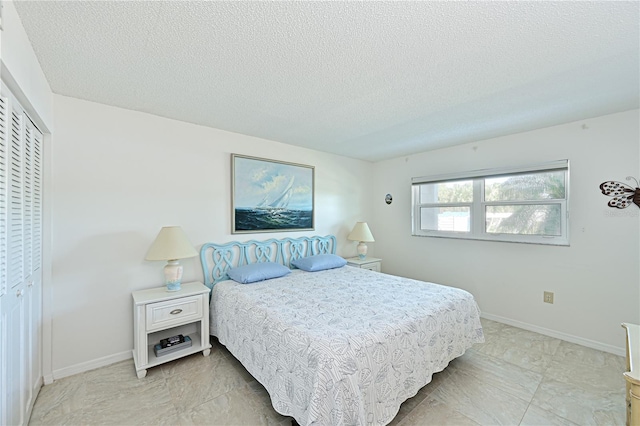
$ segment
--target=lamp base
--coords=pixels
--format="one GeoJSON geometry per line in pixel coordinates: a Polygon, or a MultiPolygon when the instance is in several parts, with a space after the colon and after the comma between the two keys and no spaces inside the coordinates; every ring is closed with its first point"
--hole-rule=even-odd
{"type": "Polygon", "coordinates": [[[179,260],[169,260],[166,266],[164,267],[165,283],[167,287],[167,291],[179,291],[181,288],[181,281],[183,273],[183,266],[179,264],[179,260]]]}
{"type": "Polygon", "coordinates": [[[363,242],[362,241],[358,244],[357,248],[357,252],[360,259],[363,260],[367,257],[366,256],[368,249],[367,245],[363,242]]]}
{"type": "Polygon", "coordinates": [[[167,284],[167,291],[170,292],[175,292],[181,290],[181,283],[170,283],[172,284],[167,284]]]}

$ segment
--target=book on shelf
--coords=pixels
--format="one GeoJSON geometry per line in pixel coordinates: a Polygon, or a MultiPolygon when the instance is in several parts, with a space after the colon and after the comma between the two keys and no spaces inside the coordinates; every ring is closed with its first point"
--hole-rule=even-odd
{"type": "Polygon", "coordinates": [[[154,346],[154,352],[157,357],[169,354],[192,346],[192,341],[189,336],[185,336],[179,335],[180,339],[176,340],[174,338],[162,339],[159,343],[154,346]],[[171,341],[168,339],[173,339],[171,341]]]}
{"type": "Polygon", "coordinates": [[[163,349],[177,345],[182,343],[186,340],[182,334],[178,334],[180,335],[173,336],[160,340],[160,344],[163,349]]]}

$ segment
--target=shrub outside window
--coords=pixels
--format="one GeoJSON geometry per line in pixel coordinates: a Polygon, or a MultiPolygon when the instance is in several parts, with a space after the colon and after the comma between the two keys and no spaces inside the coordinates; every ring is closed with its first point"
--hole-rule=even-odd
{"type": "Polygon", "coordinates": [[[494,169],[451,175],[414,178],[412,185],[412,235],[546,244],[557,245],[568,245],[568,160],[563,160],[542,165],[509,169],[494,169]]]}

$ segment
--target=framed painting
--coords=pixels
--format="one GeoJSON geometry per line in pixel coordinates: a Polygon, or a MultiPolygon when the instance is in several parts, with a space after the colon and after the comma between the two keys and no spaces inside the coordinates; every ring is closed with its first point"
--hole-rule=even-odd
{"type": "Polygon", "coordinates": [[[306,165],[232,154],[231,159],[232,189],[232,234],[246,233],[314,230],[314,167],[306,165]]]}

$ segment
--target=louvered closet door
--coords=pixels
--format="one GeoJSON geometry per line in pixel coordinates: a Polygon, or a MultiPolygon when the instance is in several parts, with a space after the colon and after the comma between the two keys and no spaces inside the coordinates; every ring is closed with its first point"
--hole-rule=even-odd
{"type": "Polygon", "coordinates": [[[7,227],[7,211],[8,199],[7,188],[8,166],[8,140],[7,99],[0,96],[0,297],[7,293],[7,227]]]}
{"type": "Polygon", "coordinates": [[[7,318],[7,386],[7,423],[12,425],[25,423],[23,408],[27,398],[27,383],[25,359],[27,355],[25,343],[27,334],[26,325],[24,297],[25,293],[24,276],[24,250],[23,241],[24,235],[23,222],[23,171],[22,146],[24,133],[22,115],[11,104],[8,113],[9,122],[8,155],[8,205],[7,250],[8,254],[7,265],[8,291],[4,297],[3,310],[7,318]]]}
{"type": "Polygon", "coordinates": [[[24,165],[22,159],[22,143],[24,135],[22,115],[15,111],[11,111],[11,126],[9,152],[9,191],[8,252],[9,256],[8,263],[8,268],[9,288],[12,289],[22,283],[24,278],[24,257],[23,200],[23,169],[24,165]]]}
{"type": "Polygon", "coordinates": [[[8,316],[5,307],[5,301],[7,298],[7,245],[8,215],[7,211],[8,201],[8,129],[7,99],[4,97],[0,97],[0,424],[8,424],[8,379],[7,375],[8,363],[8,316]]]}
{"type": "Polygon", "coordinates": [[[41,363],[41,294],[42,180],[42,135],[12,96],[5,93],[3,88],[3,96],[0,100],[0,199],[0,275],[2,292],[0,299],[0,370],[2,393],[0,400],[0,424],[25,424],[42,376],[41,363]]]}
{"type": "Polygon", "coordinates": [[[24,276],[26,281],[25,290],[25,318],[26,322],[25,349],[31,362],[26,366],[25,377],[27,387],[25,390],[25,404],[28,408],[34,403],[33,399],[37,392],[39,384],[39,379],[42,375],[41,362],[41,340],[38,331],[42,320],[41,257],[42,194],[41,187],[41,162],[42,134],[25,115],[25,135],[23,147],[24,181],[23,227],[24,231],[24,276]]]}

